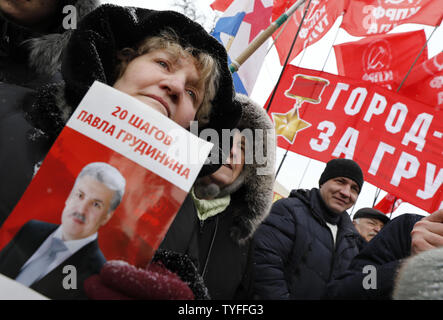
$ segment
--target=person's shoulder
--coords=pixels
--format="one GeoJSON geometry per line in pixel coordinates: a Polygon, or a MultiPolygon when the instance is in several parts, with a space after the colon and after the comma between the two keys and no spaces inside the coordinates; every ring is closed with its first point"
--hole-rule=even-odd
{"type": "Polygon", "coordinates": [[[56,224],[46,222],[38,220],[30,220],[24,224],[21,229],[22,231],[37,230],[43,231],[46,230],[52,230],[58,227],[58,225],[56,224]]]}
{"type": "Polygon", "coordinates": [[[422,215],[406,213],[395,218],[386,224],[385,228],[389,226],[394,227],[400,225],[413,225],[420,220],[425,217],[422,215]]]}

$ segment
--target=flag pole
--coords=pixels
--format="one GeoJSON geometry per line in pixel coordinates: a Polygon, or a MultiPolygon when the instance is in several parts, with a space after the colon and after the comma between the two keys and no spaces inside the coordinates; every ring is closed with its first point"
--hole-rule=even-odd
{"type": "Polygon", "coordinates": [[[295,3],[284,13],[266,29],[259,36],[255,38],[243,52],[235,59],[233,59],[231,64],[229,67],[232,73],[236,72],[245,61],[266,41],[286,20],[307,0],[299,0],[295,3]]]}

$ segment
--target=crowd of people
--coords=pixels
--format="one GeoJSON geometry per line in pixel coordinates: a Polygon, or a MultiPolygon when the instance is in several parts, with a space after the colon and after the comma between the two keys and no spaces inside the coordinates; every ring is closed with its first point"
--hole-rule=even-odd
{"type": "Polygon", "coordinates": [[[0,177],[0,227],[11,213],[69,118],[94,81],[103,82],[143,102],[186,129],[190,129],[190,121],[198,120],[198,130],[212,129],[221,136],[226,129],[233,132],[229,155],[216,143],[213,149],[223,161],[206,162],[149,266],[144,270],[138,270],[133,266],[106,260],[97,245],[97,230],[109,220],[124,195],[125,181],[118,171],[105,163],[90,163],[79,175],[66,202],[60,226],[38,221],[28,222],[0,253],[0,272],[54,299],[134,299],[167,297],[161,288],[189,288],[173,298],[225,299],[443,299],[442,267],[443,225],[443,209],[424,217],[413,214],[404,214],[392,220],[374,208],[361,208],[351,219],[347,210],[354,206],[364,184],[364,174],[358,163],[349,159],[331,159],[319,178],[318,188],[292,190],[288,197],[272,203],[275,166],[276,139],[273,124],[263,107],[246,96],[235,93],[225,48],[198,24],[180,13],[100,4],[98,0],[38,0],[22,1],[0,0],[0,177]],[[75,294],[60,287],[62,280],[61,268],[68,262],[82,270],[80,288],[75,294]],[[68,5],[76,7],[78,25],[72,30],[63,28],[63,7],[68,5]],[[136,289],[121,285],[124,272],[134,272],[140,281],[132,284],[136,289]],[[87,253],[87,258],[74,259],[80,252],[87,253]],[[261,149],[261,157],[249,156],[261,149]],[[84,228],[75,228],[79,220],[84,228]],[[415,272],[424,269],[430,272],[415,272]]]}

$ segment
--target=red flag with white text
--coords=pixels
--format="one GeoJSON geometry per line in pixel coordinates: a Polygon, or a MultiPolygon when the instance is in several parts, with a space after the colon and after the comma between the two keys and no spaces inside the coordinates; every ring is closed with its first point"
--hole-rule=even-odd
{"type": "Polygon", "coordinates": [[[357,161],[364,172],[365,180],[428,212],[432,212],[443,205],[443,171],[442,167],[443,133],[443,113],[432,107],[391,91],[364,81],[360,81],[319,71],[300,68],[290,65],[284,71],[281,81],[276,91],[269,113],[274,122],[278,139],[278,146],[314,159],[325,162],[333,158],[348,158],[357,161]]]}
{"type": "MultiPolygon", "coordinates": [[[[355,79],[369,81],[385,87],[392,90],[396,90],[419,54],[426,41],[426,36],[423,30],[416,31],[383,35],[379,35],[363,38],[362,40],[340,44],[334,46],[337,64],[338,74],[355,79]]],[[[417,61],[417,65],[427,60],[427,49],[425,48],[417,61]]]]}
{"type": "Polygon", "coordinates": [[[395,211],[403,201],[399,198],[391,193],[387,193],[374,207],[376,209],[386,214],[389,214],[395,211]]]}
{"type": "MultiPolygon", "coordinates": [[[[344,2],[341,0],[322,0],[318,1],[312,1],[307,12],[291,55],[290,60],[294,59],[302,50],[318,41],[327,33],[344,10],[344,2]]],[[[304,5],[297,10],[279,30],[272,35],[282,66],[285,61],[303,16],[305,9],[310,1],[306,1],[304,5]]],[[[294,0],[274,0],[274,4],[272,16],[272,21],[274,21],[287,9],[296,1],[294,0]]]]}
{"type": "Polygon", "coordinates": [[[386,33],[401,24],[410,23],[423,24],[433,26],[437,26],[441,23],[443,15],[443,0],[354,0],[349,1],[344,15],[341,27],[354,36],[366,36],[375,34],[386,33]]]}
{"type": "Polygon", "coordinates": [[[443,106],[443,52],[440,53],[418,65],[414,67],[399,91],[400,93],[418,101],[428,104],[435,107],[437,106],[441,109],[443,106]]]}

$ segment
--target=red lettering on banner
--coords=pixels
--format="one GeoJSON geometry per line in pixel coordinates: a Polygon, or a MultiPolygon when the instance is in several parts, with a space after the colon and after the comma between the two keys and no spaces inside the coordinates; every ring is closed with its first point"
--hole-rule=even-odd
{"type": "Polygon", "coordinates": [[[272,119],[274,113],[290,115],[294,107],[294,99],[285,94],[291,87],[295,75],[307,76],[313,81],[330,81],[316,101],[304,100],[298,107],[299,120],[310,125],[299,131],[298,130],[292,146],[282,134],[288,131],[283,122],[277,129],[278,145],[300,154],[325,162],[335,157],[339,157],[353,159],[359,163],[365,173],[365,180],[429,212],[437,210],[443,199],[442,183],[443,179],[442,159],[443,155],[443,115],[436,109],[383,88],[359,81],[318,71],[289,66],[284,72],[269,112],[272,119]]]}

